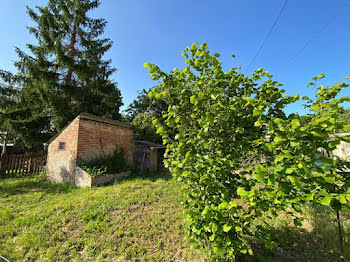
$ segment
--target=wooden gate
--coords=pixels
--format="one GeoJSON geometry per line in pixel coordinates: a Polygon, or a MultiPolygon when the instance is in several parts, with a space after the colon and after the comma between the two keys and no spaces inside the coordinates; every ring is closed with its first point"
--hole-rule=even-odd
{"type": "Polygon", "coordinates": [[[11,155],[4,155],[0,157],[0,175],[19,174],[23,174],[36,173],[42,170],[43,168],[46,164],[46,155],[40,154],[15,154],[11,155]]]}

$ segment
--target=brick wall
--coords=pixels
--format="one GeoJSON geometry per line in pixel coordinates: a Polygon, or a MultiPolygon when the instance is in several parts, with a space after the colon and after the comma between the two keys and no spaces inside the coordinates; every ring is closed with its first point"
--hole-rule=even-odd
{"type": "Polygon", "coordinates": [[[112,155],[115,150],[123,150],[124,153],[130,167],[133,167],[134,132],[131,127],[126,126],[120,126],[78,116],[72,122],[53,138],[48,147],[47,172],[48,178],[54,182],[75,184],[77,182],[75,175],[77,159],[90,160],[101,157],[112,155]],[[60,148],[60,143],[64,143],[63,147],[60,148]]]}
{"type": "Polygon", "coordinates": [[[90,160],[96,158],[104,156],[108,156],[112,155],[115,150],[123,150],[129,165],[133,167],[133,157],[134,137],[134,133],[132,129],[118,126],[106,123],[95,121],[88,119],[81,118],[80,123],[78,139],[78,158],[86,160],[90,160]]]}
{"type": "Polygon", "coordinates": [[[49,145],[48,149],[47,170],[47,174],[49,179],[54,182],[65,183],[74,183],[78,143],[79,118],[76,118],[64,129],[57,136],[49,145]],[[60,142],[65,143],[64,148],[59,149],[60,142]]]}

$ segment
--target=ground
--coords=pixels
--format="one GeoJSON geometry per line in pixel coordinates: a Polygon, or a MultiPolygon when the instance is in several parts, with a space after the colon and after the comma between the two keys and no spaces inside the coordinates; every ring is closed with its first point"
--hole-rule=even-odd
{"type": "MultiPolygon", "coordinates": [[[[184,223],[180,189],[178,182],[172,180],[169,175],[163,174],[147,175],[143,174],[103,187],[80,189],[70,185],[51,184],[41,175],[0,179],[0,255],[12,261],[203,261],[207,257],[204,252],[191,249],[189,243],[183,239],[185,235],[180,226],[184,223]]],[[[339,261],[339,253],[334,215],[328,210],[309,207],[307,211],[308,219],[302,229],[295,229],[287,217],[282,215],[270,224],[279,247],[269,252],[256,243],[254,258],[244,257],[241,261],[339,261]]],[[[349,253],[350,224],[344,215],[343,222],[347,251],[349,253]]]]}

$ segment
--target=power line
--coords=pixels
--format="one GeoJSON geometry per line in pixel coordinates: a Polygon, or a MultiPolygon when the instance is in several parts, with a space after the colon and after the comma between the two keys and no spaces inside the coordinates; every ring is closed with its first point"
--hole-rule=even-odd
{"type": "MultiPolygon", "coordinates": [[[[275,76],[283,72],[286,68],[289,65],[297,58],[308,45],[318,36],[332,23],[339,17],[339,13],[336,13],[335,15],[328,20],[328,22],[317,31],[316,31],[310,39],[297,51],[295,55],[291,57],[288,61],[275,75],[275,76]]],[[[344,7],[347,8],[350,1],[350,0],[347,0],[347,3],[344,4],[344,7]]],[[[345,10],[343,9],[340,13],[341,13],[345,10]]]]}
{"type": "Polygon", "coordinates": [[[286,0],[283,6],[274,22],[271,27],[268,33],[263,41],[254,57],[245,71],[244,74],[246,74],[246,73],[249,69],[253,63],[263,47],[266,41],[269,37],[273,30],[286,6],[288,2],[288,0],[286,0]]]}
{"type": "Polygon", "coordinates": [[[313,35],[296,53],[295,55],[291,57],[288,61],[275,75],[275,76],[279,74],[285,70],[287,66],[291,64],[292,63],[294,59],[296,59],[307,46],[319,35],[335,20],[338,16],[338,14],[337,14],[331,18],[327,23],[316,32],[313,35]]]}

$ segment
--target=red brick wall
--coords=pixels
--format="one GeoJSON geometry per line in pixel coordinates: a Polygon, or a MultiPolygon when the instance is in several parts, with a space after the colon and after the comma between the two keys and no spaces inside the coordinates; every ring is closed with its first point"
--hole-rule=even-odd
{"type": "Polygon", "coordinates": [[[47,171],[49,179],[55,182],[68,183],[74,183],[75,170],[77,154],[78,142],[79,118],[76,118],[50,143],[48,148],[47,171]],[[65,150],[59,149],[59,142],[65,142],[65,150]]]}
{"type": "Polygon", "coordinates": [[[134,165],[133,164],[133,157],[134,137],[134,133],[132,129],[95,121],[87,119],[81,118],[80,123],[78,139],[78,158],[86,160],[90,160],[99,157],[112,155],[115,150],[123,150],[127,160],[130,166],[134,165]]]}

